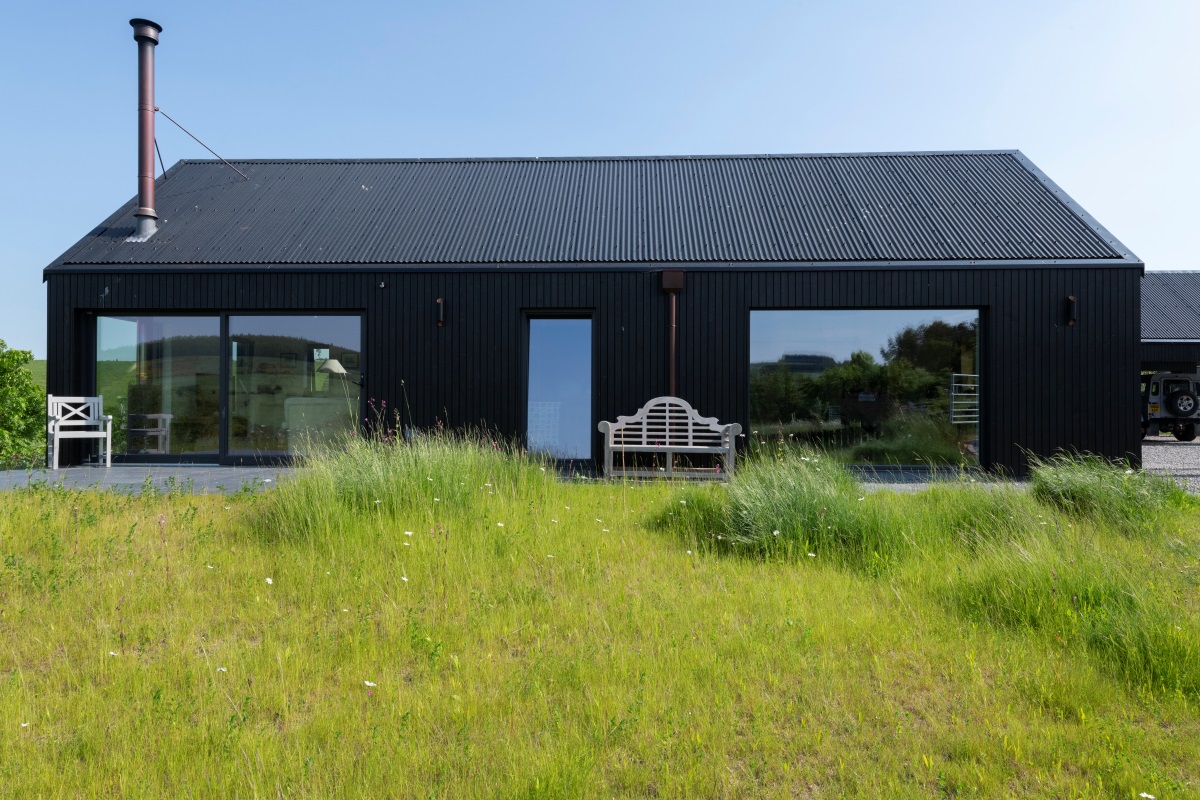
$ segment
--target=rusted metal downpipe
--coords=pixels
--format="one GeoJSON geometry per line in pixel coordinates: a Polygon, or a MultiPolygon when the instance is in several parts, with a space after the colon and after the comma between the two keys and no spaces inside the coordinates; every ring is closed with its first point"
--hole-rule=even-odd
{"type": "Polygon", "coordinates": [[[155,136],[155,117],[154,86],[155,80],[154,53],[162,27],[150,20],[135,18],[130,21],[138,47],[138,207],[135,212],[136,226],[134,237],[138,239],[147,239],[157,231],[157,214],[155,210],[155,173],[154,158],[155,136]]]}
{"type": "Polygon", "coordinates": [[[669,394],[673,397],[677,396],[677,314],[678,292],[670,292],[670,319],[669,342],[669,394]]]}

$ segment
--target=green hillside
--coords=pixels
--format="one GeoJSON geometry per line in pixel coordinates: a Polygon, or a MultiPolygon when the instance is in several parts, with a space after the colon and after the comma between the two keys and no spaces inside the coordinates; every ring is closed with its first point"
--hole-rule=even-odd
{"type": "Polygon", "coordinates": [[[31,373],[38,386],[45,390],[46,388],[47,362],[43,359],[34,359],[25,366],[31,373]]]}

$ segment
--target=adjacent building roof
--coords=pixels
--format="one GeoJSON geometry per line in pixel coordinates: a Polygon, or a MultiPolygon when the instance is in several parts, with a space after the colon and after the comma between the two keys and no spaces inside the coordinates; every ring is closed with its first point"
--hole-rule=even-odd
{"type": "Polygon", "coordinates": [[[1200,341],[1200,271],[1161,271],[1145,273],[1142,282],[1142,341],[1200,341]]]}
{"type": "Polygon", "coordinates": [[[49,267],[47,271],[120,265],[136,268],[183,268],[228,265],[441,265],[731,263],[1080,262],[1141,263],[1018,151],[617,158],[233,161],[249,181],[219,161],[180,161],[157,181],[158,233],[146,242],[127,242],[134,228],[133,199],[49,267]]]}

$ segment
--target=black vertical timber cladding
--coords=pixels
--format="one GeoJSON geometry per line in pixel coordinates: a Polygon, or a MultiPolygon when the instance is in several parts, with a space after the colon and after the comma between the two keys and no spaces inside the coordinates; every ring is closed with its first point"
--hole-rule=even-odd
{"type": "Polygon", "coordinates": [[[1200,341],[1168,342],[1151,342],[1142,342],[1140,351],[1141,370],[1154,372],[1167,371],[1193,373],[1200,367],[1200,341]]]}
{"type": "MultiPolygon", "coordinates": [[[[632,413],[649,398],[667,393],[669,302],[656,264],[641,270],[557,270],[298,272],[84,272],[49,275],[48,390],[57,394],[85,393],[94,387],[94,317],[106,313],[232,313],[275,312],[364,314],[365,395],[409,425],[475,426],[513,437],[523,434],[528,317],[539,312],[590,316],[594,322],[594,420],[632,413]],[[437,298],[444,298],[445,327],[437,327],[437,298]]],[[[704,414],[748,425],[749,322],[751,310],[821,308],[975,308],[980,310],[984,464],[1015,476],[1027,472],[1025,452],[1047,455],[1064,448],[1137,461],[1140,456],[1136,378],[1139,365],[1140,267],[1031,267],[770,270],[749,267],[687,271],[678,309],[679,392],[704,414]],[[1078,296],[1079,322],[1067,326],[1066,296],[1078,296]]]]}

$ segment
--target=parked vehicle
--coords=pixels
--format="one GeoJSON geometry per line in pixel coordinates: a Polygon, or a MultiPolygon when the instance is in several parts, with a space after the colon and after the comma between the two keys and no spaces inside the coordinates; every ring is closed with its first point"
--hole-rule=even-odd
{"type": "Polygon", "coordinates": [[[1177,373],[1157,373],[1142,378],[1142,406],[1141,423],[1143,436],[1171,433],[1180,441],[1191,441],[1196,438],[1200,419],[1200,375],[1177,373]]]}

